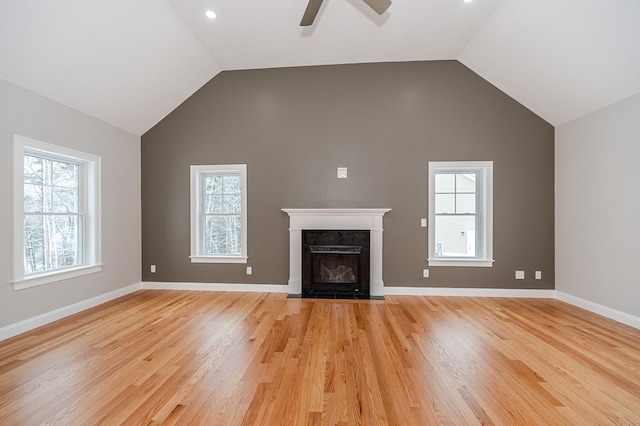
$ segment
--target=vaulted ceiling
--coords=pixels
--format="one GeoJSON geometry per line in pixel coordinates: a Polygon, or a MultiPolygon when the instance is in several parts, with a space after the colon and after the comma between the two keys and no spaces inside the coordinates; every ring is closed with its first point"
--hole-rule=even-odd
{"type": "Polygon", "coordinates": [[[458,60],[550,123],[557,126],[640,92],[640,0],[475,0],[466,4],[463,0],[394,0],[387,12],[379,16],[360,0],[325,0],[312,27],[299,27],[307,0],[0,0],[0,78],[140,136],[218,73],[227,70],[355,63],[437,60],[458,60]],[[204,16],[206,10],[214,10],[218,17],[212,21],[204,16]]]}

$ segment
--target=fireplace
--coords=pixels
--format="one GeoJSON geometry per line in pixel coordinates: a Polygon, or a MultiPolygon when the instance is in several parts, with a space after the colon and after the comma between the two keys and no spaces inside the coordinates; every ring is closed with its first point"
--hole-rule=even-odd
{"type": "Polygon", "coordinates": [[[347,298],[368,299],[370,294],[370,232],[361,230],[302,230],[302,297],[311,298],[347,298]]]}
{"type": "MultiPolygon", "coordinates": [[[[361,262],[368,262],[366,270],[369,275],[369,299],[384,299],[384,286],[382,269],[383,251],[383,215],[391,210],[387,208],[353,208],[313,209],[303,208],[305,209],[282,209],[289,217],[289,277],[287,286],[289,297],[302,297],[303,275],[302,270],[304,254],[302,240],[302,230],[361,230],[368,231],[370,236],[369,254],[361,253],[360,258],[361,262]]],[[[340,245],[326,242],[318,242],[313,245],[340,245]]],[[[361,243],[343,243],[347,245],[357,246],[361,243]]],[[[361,274],[365,271],[363,263],[361,263],[361,274]]]]}

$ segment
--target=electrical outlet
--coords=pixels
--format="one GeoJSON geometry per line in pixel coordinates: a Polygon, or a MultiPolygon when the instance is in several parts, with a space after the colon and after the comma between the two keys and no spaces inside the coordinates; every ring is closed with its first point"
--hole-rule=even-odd
{"type": "Polygon", "coordinates": [[[525,271],[515,271],[515,279],[525,279],[525,271]]]}
{"type": "Polygon", "coordinates": [[[346,167],[339,167],[337,170],[337,177],[342,179],[346,179],[348,175],[348,172],[346,167]]]}
{"type": "Polygon", "coordinates": [[[539,280],[542,279],[542,272],[538,270],[536,271],[535,272],[535,279],[539,280]]]}
{"type": "Polygon", "coordinates": [[[248,275],[252,275],[252,267],[248,266],[247,268],[246,266],[246,274],[248,275]]]}
{"type": "Polygon", "coordinates": [[[423,276],[424,278],[428,278],[429,276],[429,269],[423,269],[423,276]]]}
{"type": "Polygon", "coordinates": [[[150,265],[150,272],[152,273],[156,273],[156,265],[150,265]]]}
{"type": "Polygon", "coordinates": [[[426,218],[422,218],[421,221],[421,227],[422,227],[426,228],[427,226],[427,220],[426,218]]]}

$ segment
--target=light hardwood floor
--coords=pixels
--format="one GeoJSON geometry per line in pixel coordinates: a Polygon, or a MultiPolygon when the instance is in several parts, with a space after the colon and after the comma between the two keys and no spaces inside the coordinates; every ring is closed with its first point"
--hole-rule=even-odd
{"type": "Polygon", "coordinates": [[[303,425],[312,424],[343,425],[476,425],[640,425],[640,331],[554,300],[389,296],[383,301],[351,301],[287,299],[283,293],[232,293],[144,290],[0,343],[0,424],[125,425],[169,424],[186,425],[303,425]]]}

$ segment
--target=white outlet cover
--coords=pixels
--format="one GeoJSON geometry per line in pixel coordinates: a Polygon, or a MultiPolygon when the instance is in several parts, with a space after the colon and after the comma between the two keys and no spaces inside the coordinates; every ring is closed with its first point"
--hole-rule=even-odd
{"type": "Polygon", "coordinates": [[[345,167],[339,167],[337,170],[337,177],[340,178],[347,178],[347,168],[345,167]]]}
{"type": "Polygon", "coordinates": [[[542,279],[542,272],[540,271],[535,271],[535,279],[542,279]]]}
{"type": "Polygon", "coordinates": [[[515,274],[515,279],[525,279],[525,272],[523,271],[516,271],[515,274]]]}
{"type": "Polygon", "coordinates": [[[429,276],[429,269],[423,269],[423,276],[424,278],[428,278],[429,276]]]}

